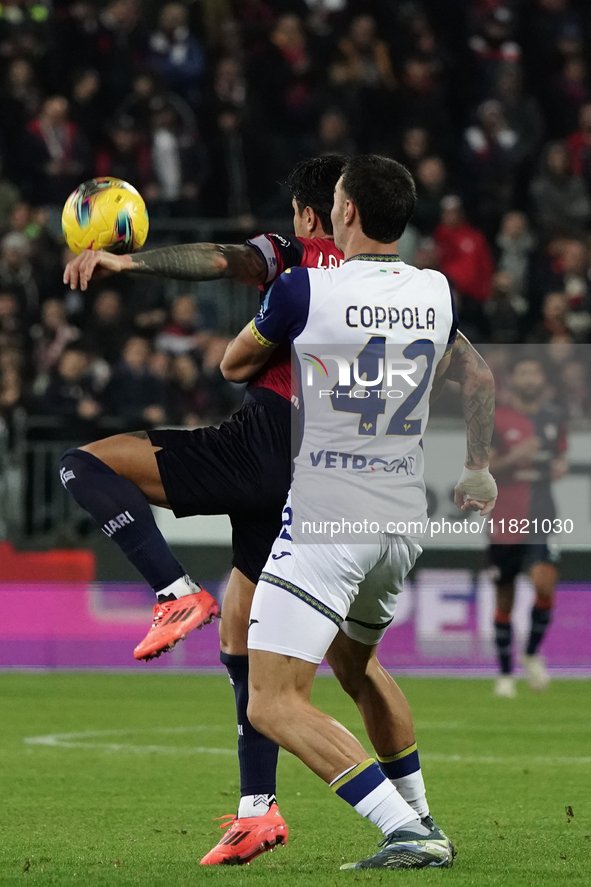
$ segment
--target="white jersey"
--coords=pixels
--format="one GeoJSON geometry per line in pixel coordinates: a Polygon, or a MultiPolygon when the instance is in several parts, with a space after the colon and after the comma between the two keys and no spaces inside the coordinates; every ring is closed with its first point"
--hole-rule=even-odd
{"type": "Polygon", "coordinates": [[[251,329],[261,342],[269,344],[291,339],[297,358],[304,422],[300,450],[296,457],[292,490],[294,541],[327,541],[300,536],[302,521],[369,521],[382,532],[397,532],[386,524],[399,521],[425,523],[426,517],[422,438],[429,417],[429,397],[437,364],[453,344],[456,330],[455,311],[449,285],[442,273],[410,267],[396,256],[366,255],[348,260],[340,269],[326,270],[293,268],[283,274],[269,292],[251,329]]]}

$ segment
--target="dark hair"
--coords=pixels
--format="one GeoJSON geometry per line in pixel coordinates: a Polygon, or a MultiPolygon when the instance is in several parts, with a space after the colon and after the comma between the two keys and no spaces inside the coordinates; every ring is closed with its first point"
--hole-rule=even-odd
{"type": "Polygon", "coordinates": [[[363,155],[350,159],[343,172],[343,190],[357,208],[363,233],[370,239],[382,243],[391,243],[399,239],[413,214],[416,201],[416,189],[412,175],[406,168],[395,160],[377,155],[363,155]]]}
{"type": "Polygon", "coordinates": [[[302,213],[306,206],[310,206],[318,216],[325,233],[332,234],[331,210],[333,206],[335,185],[340,178],[348,158],[337,155],[327,155],[301,161],[294,167],[287,180],[287,185],[297,205],[299,212],[302,213]]]}

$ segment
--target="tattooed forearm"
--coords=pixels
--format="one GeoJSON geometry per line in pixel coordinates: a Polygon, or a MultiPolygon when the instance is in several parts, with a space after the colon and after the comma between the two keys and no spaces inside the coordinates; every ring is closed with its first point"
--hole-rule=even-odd
{"type": "Polygon", "coordinates": [[[458,333],[452,352],[447,378],[460,384],[463,411],[467,429],[467,442],[466,467],[474,469],[486,467],[489,462],[490,446],[494,427],[495,405],[495,390],[494,379],[486,362],[460,331],[458,333]]]}
{"type": "Polygon", "coordinates": [[[264,283],[267,269],[264,260],[257,250],[247,245],[226,245],[207,243],[196,243],[184,245],[166,247],[137,254],[132,257],[133,271],[191,281],[208,281],[223,278],[232,278],[249,285],[258,285],[264,283]]]}

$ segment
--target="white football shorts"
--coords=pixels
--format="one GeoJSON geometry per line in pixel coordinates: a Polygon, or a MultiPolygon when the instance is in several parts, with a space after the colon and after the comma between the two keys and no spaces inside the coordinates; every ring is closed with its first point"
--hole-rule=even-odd
{"type": "MultiPolygon", "coordinates": [[[[319,664],[323,659],[339,628],[350,638],[366,645],[375,645],[380,641],[393,619],[398,595],[403,588],[404,580],[422,550],[415,541],[403,536],[382,534],[377,542],[365,544],[293,544],[286,520],[284,529],[276,540],[256,588],[251,610],[248,643],[248,649],[269,651],[319,664]]],[[[285,513],[291,514],[288,501],[285,513]]]]}

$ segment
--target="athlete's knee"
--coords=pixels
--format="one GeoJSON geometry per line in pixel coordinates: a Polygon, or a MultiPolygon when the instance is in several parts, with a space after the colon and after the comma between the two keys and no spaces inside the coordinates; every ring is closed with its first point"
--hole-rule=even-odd
{"type": "Polygon", "coordinates": [[[106,465],[117,473],[117,459],[119,447],[114,445],[117,439],[123,437],[123,435],[116,435],[111,437],[89,443],[79,448],[83,452],[88,453],[106,465]]]}

